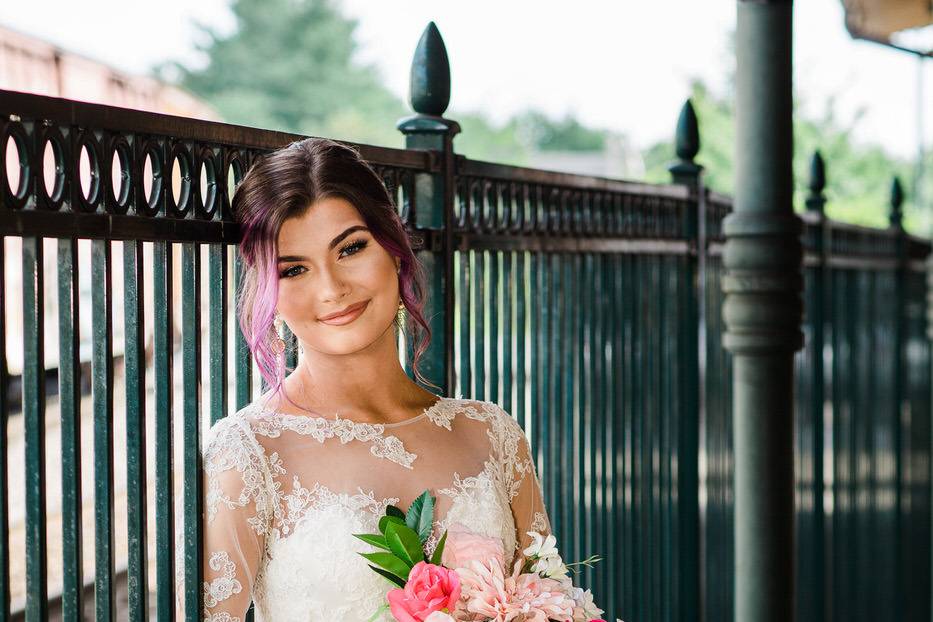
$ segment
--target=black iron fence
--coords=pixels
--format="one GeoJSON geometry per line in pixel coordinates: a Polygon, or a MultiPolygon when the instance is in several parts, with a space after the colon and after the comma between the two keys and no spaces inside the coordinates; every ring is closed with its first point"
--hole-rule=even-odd
{"type": "MultiPolygon", "coordinates": [[[[451,395],[496,400],[519,420],[531,440],[555,532],[566,559],[602,554],[607,560],[581,575],[610,619],[633,621],[733,618],[733,523],[732,388],[730,357],[721,347],[722,221],[732,202],[702,186],[697,123],[688,102],[680,119],[672,185],[651,185],[472,161],[452,152],[456,128],[425,84],[446,79],[434,57],[439,41],[429,30],[414,60],[427,77],[414,116],[400,123],[408,149],[356,146],[387,182],[429,275],[429,313],[436,336],[427,355],[424,374],[451,395]]],[[[131,620],[174,616],[174,508],[184,507],[185,602],[190,620],[200,611],[200,443],[207,425],[247,404],[260,384],[231,313],[239,271],[230,198],[235,184],[257,156],[301,137],[0,90],[0,308],[0,352],[22,351],[22,368],[12,371],[0,356],[0,619],[45,620],[51,603],[69,620],[93,602],[96,619],[110,620],[125,606],[131,620]],[[80,314],[90,313],[92,396],[83,405],[80,314]],[[56,390],[46,395],[47,341],[55,333],[56,390]],[[10,451],[10,426],[22,431],[16,456],[10,451]],[[22,334],[11,331],[7,317],[22,315],[22,334]],[[122,339],[114,339],[115,309],[122,313],[122,339]],[[82,480],[82,461],[92,466],[91,486],[82,480]],[[117,581],[125,582],[126,600],[117,598],[117,581]],[[89,264],[81,260],[80,245],[89,246],[89,264]],[[58,326],[45,325],[51,307],[58,326]]],[[[806,222],[806,347],[798,356],[795,432],[798,620],[928,619],[930,574],[930,345],[925,332],[927,242],[907,235],[900,226],[900,191],[892,193],[892,227],[875,231],[825,219],[822,162],[815,169],[806,222]]]]}

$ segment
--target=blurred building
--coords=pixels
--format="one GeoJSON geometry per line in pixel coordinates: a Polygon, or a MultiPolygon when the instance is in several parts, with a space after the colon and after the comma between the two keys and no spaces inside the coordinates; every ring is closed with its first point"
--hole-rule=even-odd
{"type": "Polygon", "coordinates": [[[134,75],[118,70],[104,63],[63,49],[43,40],[0,25],[0,89],[19,91],[175,115],[220,121],[220,115],[204,101],[178,88],[151,77],[134,75]]]}

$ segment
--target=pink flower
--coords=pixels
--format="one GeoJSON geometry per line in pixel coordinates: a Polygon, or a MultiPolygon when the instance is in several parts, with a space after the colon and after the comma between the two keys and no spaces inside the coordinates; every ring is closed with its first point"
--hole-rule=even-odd
{"type": "Polygon", "coordinates": [[[541,577],[535,573],[521,573],[523,558],[518,558],[515,563],[512,575],[505,578],[502,565],[476,560],[470,561],[466,567],[458,570],[464,589],[466,611],[496,622],[519,620],[526,622],[571,621],[575,601],[565,593],[559,581],[541,577]]]}
{"type": "Polygon", "coordinates": [[[424,622],[432,613],[445,609],[451,610],[456,606],[461,594],[461,584],[457,573],[447,568],[422,561],[413,566],[404,588],[392,589],[387,595],[391,612],[398,622],[424,622]]]}
{"type": "Polygon", "coordinates": [[[504,546],[500,537],[488,537],[470,530],[459,522],[451,525],[447,531],[447,537],[442,555],[442,564],[452,569],[464,568],[470,560],[495,561],[501,568],[504,564],[504,546]]]}

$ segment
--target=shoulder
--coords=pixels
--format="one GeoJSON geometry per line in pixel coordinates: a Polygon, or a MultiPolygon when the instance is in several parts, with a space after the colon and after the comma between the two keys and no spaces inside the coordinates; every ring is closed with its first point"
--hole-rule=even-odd
{"type": "Polygon", "coordinates": [[[513,447],[525,436],[525,432],[517,420],[504,408],[493,401],[457,398],[450,398],[450,405],[451,409],[471,419],[477,419],[487,422],[490,434],[501,443],[513,447]]]}
{"type": "Polygon", "coordinates": [[[250,404],[230,415],[220,419],[213,423],[207,433],[204,445],[204,456],[206,461],[214,461],[228,459],[256,459],[263,453],[257,441],[253,429],[254,422],[257,412],[254,404],[250,404]]]}

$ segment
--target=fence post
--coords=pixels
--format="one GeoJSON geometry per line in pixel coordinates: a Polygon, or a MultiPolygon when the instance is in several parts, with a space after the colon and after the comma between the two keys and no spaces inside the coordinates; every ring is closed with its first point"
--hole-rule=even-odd
{"type": "MultiPolygon", "coordinates": [[[[926,301],[927,337],[933,343],[933,248],[927,257],[926,266],[926,283],[927,287],[926,296],[926,301]]],[[[933,612],[933,547],[931,547],[931,562],[930,585],[928,585],[930,596],[930,611],[933,612]]],[[[931,392],[930,404],[933,406],[933,377],[930,377],[929,384],[931,392]]],[[[930,451],[929,456],[933,459],[933,438],[931,438],[930,451]]],[[[933,481],[928,480],[927,485],[933,493],[933,481]]],[[[933,242],[933,229],[930,233],[931,242],[933,242]]],[[[933,502],[933,494],[930,494],[930,501],[933,502]]],[[[929,528],[933,531],[933,520],[929,528]]],[[[933,416],[933,413],[927,413],[927,416],[933,416]]],[[[933,535],[931,535],[931,541],[933,541],[933,535]]],[[[930,369],[933,370],[933,364],[930,369]]],[[[933,431],[933,425],[930,430],[933,431]]],[[[933,516],[933,510],[930,515],[933,516]]]]}
{"type": "Polygon", "coordinates": [[[906,370],[904,363],[906,330],[905,323],[906,312],[905,307],[907,291],[906,282],[907,241],[903,227],[903,212],[902,208],[904,197],[902,185],[899,178],[895,176],[892,181],[889,206],[889,227],[896,234],[895,243],[896,262],[895,277],[895,301],[894,344],[895,348],[892,389],[893,437],[895,466],[894,471],[895,544],[894,549],[894,606],[893,619],[902,620],[903,581],[902,564],[903,555],[902,542],[902,472],[904,463],[902,457],[903,436],[902,431],[902,418],[905,389],[904,375],[906,370]]]}
{"type": "Polygon", "coordinates": [[[733,355],[733,404],[735,479],[735,622],[784,622],[794,617],[794,477],[793,427],[794,405],[794,354],[801,346],[801,220],[793,213],[792,36],[792,0],[739,0],[737,8],[736,55],[736,175],[734,210],[722,223],[726,237],[723,317],[727,329],[722,342],[733,355]]]}
{"type": "Polygon", "coordinates": [[[823,353],[825,343],[826,291],[827,256],[828,250],[825,210],[826,198],[824,193],[826,182],[824,161],[818,149],[812,156],[810,166],[809,193],[805,201],[807,211],[810,216],[808,228],[809,238],[808,243],[818,261],[812,270],[810,287],[807,293],[805,306],[810,328],[810,343],[808,347],[813,354],[811,372],[810,402],[809,406],[813,437],[812,451],[813,489],[813,531],[814,545],[810,551],[798,550],[799,555],[809,555],[809,559],[801,559],[798,565],[810,567],[815,583],[813,609],[818,619],[831,619],[826,609],[825,556],[825,515],[823,503],[824,487],[824,468],[823,453],[825,444],[823,422],[825,398],[825,372],[823,353]]]}
{"type": "Polygon", "coordinates": [[[432,339],[424,355],[422,373],[431,382],[442,388],[442,395],[449,395],[455,385],[452,342],[454,298],[453,246],[454,161],[452,141],[460,129],[458,122],[443,118],[450,99],[450,71],[446,47],[433,20],[424,30],[414,53],[410,77],[410,103],[415,114],[398,121],[397,128],[405,135],[407,149],[429,150],[437,154],[440,165],[439,170],[416,174],[412,210],[412,225],[418,229],[437,231],[440,236],[428,238],[432,242],[416,253],[426,272],[426,304],[424,314],[432,332],[432,339]]]}
{"type": "Polygon", "coordinates": [[[683,373],[681,386],[683,411],[679,421],[680,426],[678,454],[678,505],[680,554],[679,619],[699,619],[692,612],[701,612],[700,597],[702,591],[700,518],[699,513],[699,480],[698,465],[701,422],[703,418],[703,368],[699,359],[706,351],[704,342],[705,260],[706,254],[705,209],[706,191],[702,184],[702,166],[693,161],[701,146],[697,118],[689,98],[682,107],[677,126],[675,141],[677,160],[668,167],[674,183],[685,185],[690,191],[687,209],[683,216],[683,235],[690,248],[683,269],[681,298],[684,306],[679,342],[683,373]]]}

